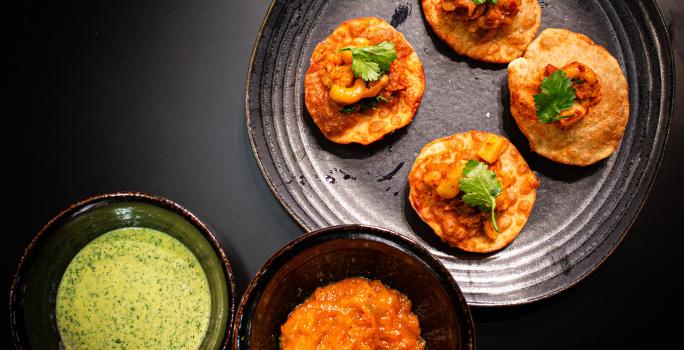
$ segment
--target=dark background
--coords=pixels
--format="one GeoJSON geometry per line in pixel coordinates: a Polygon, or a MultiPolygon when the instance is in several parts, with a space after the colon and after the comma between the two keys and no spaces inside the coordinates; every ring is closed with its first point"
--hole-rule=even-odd
{"type": "MultiPolygon", "coordinates": [[[[9,155],[10,195],[3,217],[5,225],[1,247],[3,291],[6,301],[10,280],[24,246],[47,221],[71,203],[99,193],[123,190],[140,191],[167,197],[191,210],[213,228],[232,260],[241,294],[251,277],[273,252],[303,232],[273,197],[255,163],[247,135],[244,109],[245,79],[252,46],[270,1],[266,0],[170,0],[68,1],[20,1],[4,11],[9,17],[9,46],[2,58],[8,71],[5,100],[12,107],[3,114],[5,149],[9,155]]],[[[684,167],[684,120],[677,115],[684,112],[684,3],[679,0],[658,0],[673,42],[679,88],[667,149],[656,183],[631,232],[604,265],[578,285],[553,298],[526,306],[490,309],[473,308],[479,349],[653,348],[675,343],[681,326],[679,310],[684,306],[682,283],[684,228],[679,225],[684,167]]],[[[0,329],[7,334],[6,318],[0,329]]]]}

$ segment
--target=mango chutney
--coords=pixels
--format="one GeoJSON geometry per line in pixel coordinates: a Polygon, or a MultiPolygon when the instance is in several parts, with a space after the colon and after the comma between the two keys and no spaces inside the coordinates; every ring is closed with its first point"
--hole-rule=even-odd
{"type": "Polygon", "coordinates": [[[411,302],[406,296],[395,290],[384,286],[381,281],[357,277],[346,279],[318,289],[303,303],[295,308],[281,328],[280,346],[282,350],[331,349],[335,350],[424,349],[426,344],[420,336],[420,328],[418,318],[411,310],[411,302]]]}

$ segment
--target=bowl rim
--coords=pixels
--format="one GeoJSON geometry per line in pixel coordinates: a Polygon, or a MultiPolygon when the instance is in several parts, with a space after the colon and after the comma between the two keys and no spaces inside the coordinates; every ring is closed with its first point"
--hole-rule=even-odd
{"type": "Polygon", "coordinates": [[[232,333],[232,349],[238,350],[240,330],[247,326],[251,322],[244,317],[246,308],[257,300],[254,295],[255,291],[261,293],[274,273],[278,271],[286,262],[305,249],[335,239],[344,239],[353,240],[375,238],[373,241],[388,245],[390,242],[405,248],[417,258],[434,270],[438,277],[448,284],[446,291],[451,298],[457,300],[458,304],[451,305],[461,317],[459,320],[460,336],[466,338],[461,343],[461,348],[471,350],[476,348],[474,324],[469,307],[458,285],[446,268],[426,249],[410,239],[398,233],[381,227],[358,224],[347,224],[328,227],[307,233],[293,240],[273,254],[264,264],[255,275],[244,292],[236,313],[232,333]]]}
{"type": "Polygon", "coordinates": [[[17,310],[18,285],[20,278],[24,275],[27,261],[36,254],[35,249],[38,243],[48,231],[65,222],[72,215],[81,213],[95,207],[91,205],[101,202],[118,201],[130,201],[151,204],[179,215],[193,225],[209,242],[222,265],[228,288],[229,306],[226,331],[219,349],[226,349],[230,343],[232,326],[234,319],[237,304],[236,283],[231,264],[221,245],[207,225],[186,208],[173,201],[166,198],[141,192],[132,192],[122,191],[95,195],[72,204],[48,221],[31,240],[24,249],[21,255],[10,285],[9,296],[8,313],[12,343],[15,349],[22,349],[17,333],[20,327],[16,322],[14,315],[17,310]]]}

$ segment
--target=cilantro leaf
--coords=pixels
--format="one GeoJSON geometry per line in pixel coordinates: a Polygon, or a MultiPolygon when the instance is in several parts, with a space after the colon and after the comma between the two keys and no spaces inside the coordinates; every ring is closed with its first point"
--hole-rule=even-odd
{"type": "Polygon", "coordinates": [[[541,84],[541,92],[535,95],[534,99],[537,110],[537,116],[539,121],[543,123],[548,123],[567,118],[560,115],[562,111],[572,106],[576,97],[575,90],[571,81],[563,70],[558,70],[544,79],[541,84]]]}
{"type": "Polygon", "coordinates": [[[497,233],[499,229],[495,219],[495,209],[496,205],[495,198],[502,192],[502,186],[495,173],[487,168],[486,164],[475,160],[469,160],[463,168],[463,178],[460,179],[459,184],[460,190],[465,194],[461,197],[465,204],[483,211],[489,211],[491,214],[491,223],[497,233]]]}
{"type": "Polygon", "coordinates": [[[356,107],[359,105],[355,104],[351,104],[353,105],[347,105],[341,108],[343,109],[339,110],[344,114],[350,114],[356,112],[358,108],[356,107]]]}
{"type": "Polygon", "coordinates": [[[339,51],[352,51],[352,70],[356,78],[361,78],[366,81],[374,81],[380,78],[381,75],[389,73],[391,64],[397,57],[396,51],[393,42],[385,41],[376,45],[358,48],[356,47],[345,47],[339,51]]]}
{"type": "Polygon", "coordinates": [[[363,110],[375,108],[378,104],[378,103],[382,102],[386,103],[390,101],[382,96],[379,95],[374,97],[362,99],[360,102],[360,109],[363,110]]]}
{"type": "Polygon", "coordinates": [[[497,4],[498,0],[471,0],[474,4],[479,5],[483,4],[487,2],[490,2],[492,4],[497,4]]]}
{"type": "Polygon", "coordinates": [[[348,105],[343,107],[340,111],[345,114],[350,114],[358,111],[362,111],[374,108],[381,102],[387,103],[391,101],[390,100],[380,95],[377,96],[363,99],[357,104],[348,105]]]}

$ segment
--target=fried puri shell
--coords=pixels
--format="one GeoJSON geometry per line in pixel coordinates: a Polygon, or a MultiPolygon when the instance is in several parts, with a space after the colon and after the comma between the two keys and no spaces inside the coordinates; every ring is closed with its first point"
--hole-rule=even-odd
{"type": "Polygon", "coordinates": [[[521,131],[528,139],[532,150],[549,159],[564,164],[583,166],[595,163],[611,155],[617,148],[624,132],[629,116],[628,85],[618,61],[603,47],[596,44],[587,36],[562,29],[546,29],[540,35],[528,48],[524,56],[511,62],[508,67],[508,81],[510,93],[511,112],[521,131]],[[538,121],[534,97],[539,91],[544,69],[549,63],[559,68],[576,61],[585,64],[596,73],[601,87],[602,98],[598,104],[590,108],[588,114],[571,127],[564,129],[552,123],[545,124],[538,121]]]}
{"type": "Polygon", "coordinates": [[[468,131],[432,141],[421,150],[415,161],[409,174],[409,201],[422,220],[427,223],[442,240],[452,246],[471,252],[484,253],[499,250],[513,241],[527,222],[536,198],[536,189],[540,183],[514,145],[502,136],[497,136],[504,139],[504,145],[498,160],[489,166],[497,175],[502,184],[502,192],[497,198],[496,218],[500,231],[497,235],[489,223],[490,217],[488,212],[482,212],[463,203],[460,199],[461,195],[453,199],[444,199],[437,195],[435,186],[425,182],[425,175],[430,171],[439,171],[444,179],[447,171],[454,163],[471,159],[478,160],[477,152],[489,133],[480,131],[468,131]],[[492,239],[487,236],[486,229],[496,238],[492,239]]]}
{"type": "Polygon", "coordinates": [[[372,17],[346,20],[325,40],[317,45],[310,60],[310,65],[305,76],[305,103],[309,113],[326,138],[339,144],[357,143],[367,145],[382,138],[387,134],[405,126],[411,121],[420,104],[425,86],[425,77],[421,61],[403,35],[382,19],[372,17]],[[386,41],[392,42],[397,52],[397,58],[393,63],[389,74],[390,85],[402,87],[395,91],[390,103],[380,103],[374,108],[347,114],[340,112],[343,106],[337,104],[329,98],[329,89],[321,80],[327,65],[331,65],[329,57],[345,47],[352,46],[354,38],[367,38],[371,46],[386,41]]]}
{"type": "Polygon", "coordinates": [[[468,24],[453,14],[443,10],[441,6],[441,0],[422,0],[423,12],[426,20],[436,34],[452,48],[458,54],[467,56],[473,59],[493,63],[507,63],[516,58],[521,57],[527,47],[534,38],[541,25],[541,8],[537,0],[522,0],[520,12],[514,18],[511,24],[491,30],[483,30],[472,32],[468,30],[468,24]]]}

